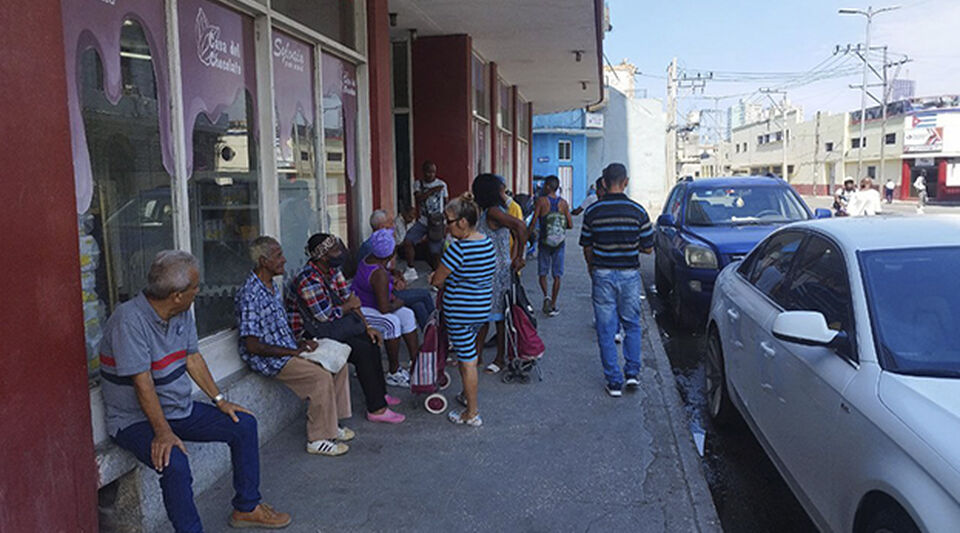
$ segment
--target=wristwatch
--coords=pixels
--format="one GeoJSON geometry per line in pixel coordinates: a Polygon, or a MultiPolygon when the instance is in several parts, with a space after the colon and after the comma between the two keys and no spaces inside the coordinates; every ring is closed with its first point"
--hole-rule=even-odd
{"type": "Polygon", "coordinates": [[[226,400],[226,396],[221,392],[216,395],[216,396],[212,398],[212,400],[215,405],[219,405],[219,403],[226,400]]]}

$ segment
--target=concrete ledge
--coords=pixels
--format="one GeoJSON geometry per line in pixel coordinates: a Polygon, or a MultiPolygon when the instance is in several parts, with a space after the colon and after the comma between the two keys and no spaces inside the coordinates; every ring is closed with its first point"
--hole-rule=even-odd
{"type": "MultiPolygon", "coordinates": [[[[108,441],[97,446],[96,457],[99,474],[99,487],[102,488],[132,472],[135,481],[121,484],[119,496],[111,497],[119,507],[139,504],[139,510],[123,508],[102,509],[101,512],[114,516],[142,516],[142,529],[123,527],[122,531],[141,531],[152,532],[169,528],[159,486],[159,475],[151,469],[143,467],[130,453],[108,441]]],[[[278,382],[263,377],[246,370],[242,370],[217,383],[230,400],[243,406],[254,412],[258,422],[258,436],[261,443],[267,441],[304,412],[304,404],[288,389],[278,382]]],[[[194,481],[193,486],[196,495],[213,486],[216,480],[231,470],[229,450],[225,445],[218,443],[186,443],[194,481]]],[[[202,394],[193,398],[198,401],[208,401],[202,394]]],[[[225,501],[225,510],[230,506],[225,501]]]]}
{"type": "Polygon", "coordinates": [[[676,381],[655,320],[648,299],[643,304],[644,335],[649,339],[656,362],[656,371],[667,414],[689,494],[695,513],[694,520],[697,525],[697,532],[721,532],[722,528],[704,474],[702,464],[696,452],[689,426],[689,421],[683,409],[683,402],[677,389],[676,381]]]}

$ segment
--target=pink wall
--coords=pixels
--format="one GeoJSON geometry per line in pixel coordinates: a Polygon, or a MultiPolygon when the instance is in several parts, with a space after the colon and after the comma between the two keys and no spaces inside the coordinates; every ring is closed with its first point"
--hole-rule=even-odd
{"type": "Polygon", "coordinates": [[[392,67],[389,28],[389,10],[387,0],[367,0],[368,45],[369,60],[370,127],[373,209],[383,208],[391,211],[395,201],[395,183],[394,136],[393,127],[391,71],[392,67]]]}

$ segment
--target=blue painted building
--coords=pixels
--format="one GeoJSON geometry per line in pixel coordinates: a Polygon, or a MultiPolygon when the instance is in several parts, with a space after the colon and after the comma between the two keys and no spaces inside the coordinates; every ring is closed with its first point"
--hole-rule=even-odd
{"type": "MultiPolygon", "coordinates": [[[[559,176],[561,184],[561,194],[574,208],[582,202],[589,186],[594,181],[587,178],[587,142],[592,133],[601,134],[594,122],[598,115],[581,109],[564,112],[533,116],[532,171],[535,179],[551,175],[559,176]]],[[[598,127],[602,128],[602,116],[598,127]]]]}

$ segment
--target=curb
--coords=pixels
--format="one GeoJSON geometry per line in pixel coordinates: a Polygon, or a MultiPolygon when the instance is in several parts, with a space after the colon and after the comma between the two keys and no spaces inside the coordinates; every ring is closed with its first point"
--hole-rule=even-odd
{"type": "Polygon", "coordinates": [[[694,518],[699,532],[722,532],[721,524],[704,475],[701,461],[695,450],[695,446],[688,426],[689,422],[683,408],[683,403],[676,385],[676,381],[649,303],[650,295],[643,302],[643,312],[644,332],[651,342],[658,379],[661,385],[659,389],[667,412],[675,446],[679,455],[683,476],[694,511],[694,518]]]}

